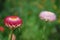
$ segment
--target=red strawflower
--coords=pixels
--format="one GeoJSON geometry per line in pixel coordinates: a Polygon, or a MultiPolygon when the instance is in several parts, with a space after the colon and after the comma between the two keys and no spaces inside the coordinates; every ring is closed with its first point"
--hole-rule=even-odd
{"type": "Polygon", "coordinates": [[[5,18],[4,21],[5,25],[10,28],[16,28],[22,25],[22,19],[17,16],[9,16],[5,18]]]}
{"type": "Polygon", "coordinates": [[[4,32],[4,28],[1,26],[0,27],[0,31],[3,32],[4,32]]]}

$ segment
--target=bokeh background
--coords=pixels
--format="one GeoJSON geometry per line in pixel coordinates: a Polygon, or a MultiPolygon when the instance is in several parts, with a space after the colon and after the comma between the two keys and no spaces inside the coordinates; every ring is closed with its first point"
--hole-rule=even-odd
{"type": "Polygon", "coordinates": [[[8,16],[15,15],[20,17],[21,19],[22,17],[23,23],[21,27],[16,29],[14,32],[14,33],[16,36],[16,40],[60,40],[60,0],[0,0],[0,26],[4,27],[4,32],[1,32],[0,30],[0,40],[8,40],[8,36],[10,32],[10,29],[9,28],[5,26],[3,21],[6,16],[8,16]],[[49,23],[48,21],[47,25],[45,22],[40,19],[39,16],[39,15],[41,11],[50,11],[55,13],[57,17],[56,21],[49,23]],[[46,28],[46,32],[43,31],[44,26],[43,28],[44,25],[45,27],[45,23],[46,24],[46,28]]]}

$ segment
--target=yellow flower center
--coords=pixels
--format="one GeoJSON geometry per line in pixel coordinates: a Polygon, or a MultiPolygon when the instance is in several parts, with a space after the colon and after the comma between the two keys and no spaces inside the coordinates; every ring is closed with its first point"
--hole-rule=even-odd
{"type": "Polygon", "coordinates": [[[18,18],[15,16],[11,16],[9,19],[9,20],[16,21],[18,18]]]}

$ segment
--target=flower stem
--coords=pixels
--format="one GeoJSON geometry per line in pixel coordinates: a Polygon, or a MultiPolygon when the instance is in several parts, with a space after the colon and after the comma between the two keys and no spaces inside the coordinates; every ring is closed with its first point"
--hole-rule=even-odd
{"type": "Polygon", "coordinates": [[[10,32],[8,40],[12,40],[12,36],[13,30],[10,31],[12,32],[10,32]]]}
{"type": "Polygon", "coordinates": [[[47,34],[48,36],[47,31],[47,22],[45,22],[45,25],[43,27],[43,39],[46,40],[47,40],[47,34]]]}
{"type": "Polygon", "coordinates": [[[16,40],[16,38],[15,34],[12,34],[12,40],[16,40]]]}

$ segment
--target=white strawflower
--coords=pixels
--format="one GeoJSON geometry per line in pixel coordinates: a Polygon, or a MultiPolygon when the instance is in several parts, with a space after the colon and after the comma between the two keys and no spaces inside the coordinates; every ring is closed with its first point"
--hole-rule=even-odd
{"type": "Polygon", "coordinates": [[[40,19],[47,21],[52,21],[56,20],[56,16],[55,13],[47,11],[42,11],[39,15],[40,19]]]}

